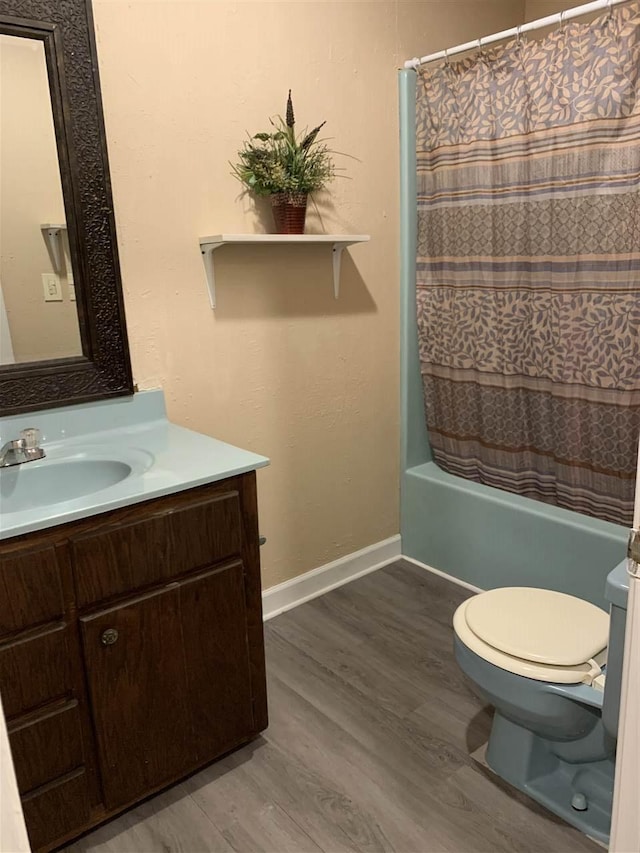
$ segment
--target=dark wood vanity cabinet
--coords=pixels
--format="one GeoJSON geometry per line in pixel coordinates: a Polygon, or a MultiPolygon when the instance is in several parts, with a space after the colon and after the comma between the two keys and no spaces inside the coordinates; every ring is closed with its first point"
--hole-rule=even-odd
{"type": "Polygon", "coordinates": [[[0,543],[0,689],[32,849],[51,849],[257,735],[267,724],[255,477],[253,472],[213,484],[0,543]]]}

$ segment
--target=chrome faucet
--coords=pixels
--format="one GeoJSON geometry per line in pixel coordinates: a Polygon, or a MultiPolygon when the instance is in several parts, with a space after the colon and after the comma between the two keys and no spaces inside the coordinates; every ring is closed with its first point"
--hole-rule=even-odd
{"type": "Polygon", "coordinates": [[[40,431],[35,428],[27,428],[20,431],[20,438],[8,441],[0,449],[0,468],[18,465],[28,462],[44,458],[46,454],[44,450],[39,446],[40,437],[40,431]]]}

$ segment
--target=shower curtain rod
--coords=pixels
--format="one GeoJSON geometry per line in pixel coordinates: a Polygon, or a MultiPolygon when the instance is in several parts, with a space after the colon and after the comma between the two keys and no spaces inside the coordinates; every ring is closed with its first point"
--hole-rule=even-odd
{"type": "Polygon", "coordinates": [[[482,48],[489,44],[507,39],[514,36],[518,37],[524,33],[559,23],[562,24],[568,20],[578,17],[606,8],[610,8],[628,0],[593,0],[593,1],[562,12],[558,13],[491,35],[422,57],[408,60],[403,64],[406,69],[415,69],[424,64],[441,59],[447,59],[453,55],[475,49],[482,48]]]}

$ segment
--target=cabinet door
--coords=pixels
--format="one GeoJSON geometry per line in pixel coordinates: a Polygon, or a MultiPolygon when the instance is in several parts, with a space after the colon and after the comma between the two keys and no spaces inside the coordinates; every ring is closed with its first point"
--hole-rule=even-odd
{"type": "Polygon", "coordinates": [[[199,763],[211,760],[251,736],[255,729],[252,708],[252,698],[245,603],[244,569],[239,561],[180,583],[180,597],[189,695],[195,742],[196,757],[199,763]]]}
{"type": "Polygon", "coordinates": [[[128,803],[186,772],[194,763],[180,614],[180,588],[174,584],[155,593],[81,619],[87,673],[102,775],[105,803],[109,809],[128,803]]]}

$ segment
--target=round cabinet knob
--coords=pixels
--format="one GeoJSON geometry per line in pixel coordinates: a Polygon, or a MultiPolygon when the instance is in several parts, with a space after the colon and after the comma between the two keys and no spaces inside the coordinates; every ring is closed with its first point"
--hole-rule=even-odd
{"type": "Polygon", "coordinates": [[[106,646],[113,645],[117,640],[119,635],[117,629],[111,628],[104,631],[101,636],[101,640],[102,644],[106,646]]]}

